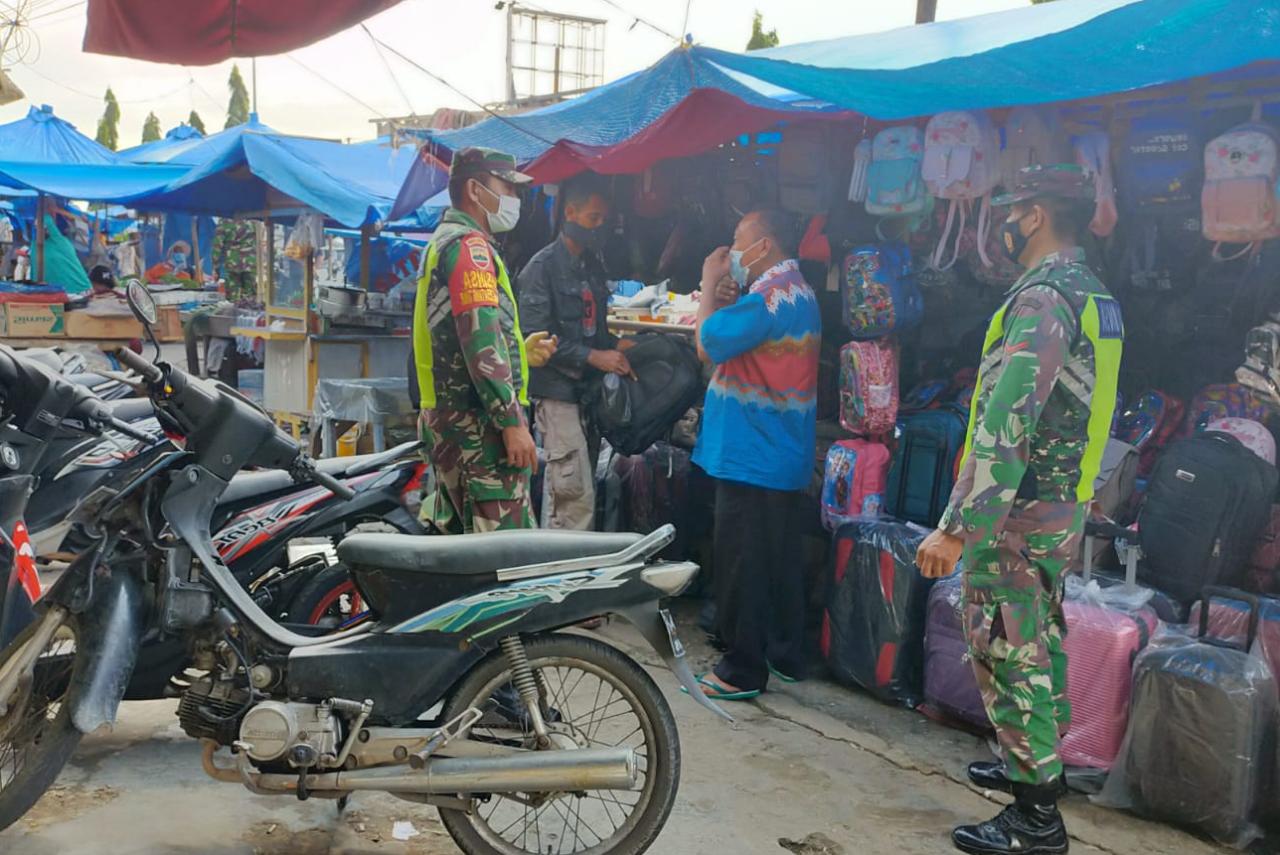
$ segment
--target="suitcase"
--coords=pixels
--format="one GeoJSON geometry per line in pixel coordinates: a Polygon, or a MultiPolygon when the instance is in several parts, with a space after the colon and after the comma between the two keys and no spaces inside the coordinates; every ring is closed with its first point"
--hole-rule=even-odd
{"type": "Polygon", "coordinates": [[[949,500],[955,480],[956,461],[963,447],[966,428],[966,418],[954,408],[941,408],[904,415],[898,422],[899,442],[889,477],[886,499],[886,512],[891,516],[929,527],[935,527],[949,500]]]}
{"type": "Polygon", "coordinates": [[[929,592],[934,580],[923,577],[915,566],[915,552],[927,532],[918,527],[890,520],[849,522],[838,529],[835,536],[834,583],[829,591],[821,636],[821,648],[829,668],[838,680],[863,687],[880,699],[913,708],[919,704],[923,689],[924,627],[929,592]]]}
{"type": "Polygon", "coordinates": [[[1246,587],[1250,590],[1261,594],[1280,595],[1280,505],[1272,504],[1269,519],[1253,551],[1246,587]]]}
{"type": "Polygon", "coordinates": [[[937,713],[984,731],[992,730],[968,655],[968,645],[964,630],[962,611],[962,574],[958,572],[937,582],[930,592],[925,632],[924,703],[937,713]]]}
{"type": "MultiPolygon", "coordinates": [[[[1243,646],[1249,635],[1249,624],[1253,613],[1248,602],[1231,599],[1211,599],[1208,605],[1208,632],[1210,636],[1243,646]]],[[[1256,642],[1249,650],[1261,657],[1267,664],[1273,676],[1280,675],[1280,599],[1272,597],[1258,597],[1256,642]]],[[[1189,622],[1193,625],[1198,625],[1204,604],[1203,600],[1193,605],[1190,611],[1189,622]]]]}
{"type": "Polygon", "coordinates": [[[1280,473],[1233,437],[1222,433],[1202,433],[1171,445],[1156,463],[1138,520],[1139,537],[1144,557],[1138,579],[1188,604],[1207,586],[1241,587],[1248,573],[1248,561],[1267,522],[1280,473]]]}
{"type": "MultiPolygon", "coordinates": [[[[1132,712],[1127,751],[1123,759],[1124,784],[1135,810],[1147,817],[1197,829],[1226,844],[1244,849],[1257,835],[1256,821],[1266,809],[1275,751],[1273,732],[1278,707],[1275,681],[1263,660],[1208,634],[1209,610],[1202,610],[1197,636],[1161,638],[1139,656],[1135,668],[1132,712]]],[[[1228,589],[1206,588],[1204,597],[1247,601],[1251,615],[1246,644],[1251,645],[1260,607],[1257,598],[1228,589]]]]}

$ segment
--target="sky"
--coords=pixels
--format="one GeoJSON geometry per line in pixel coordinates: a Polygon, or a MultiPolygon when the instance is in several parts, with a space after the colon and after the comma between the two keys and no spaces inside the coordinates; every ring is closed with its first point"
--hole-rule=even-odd
{"type": "MultiPolygon", "coordinates": [[[[211,132],[225,125],[228,78],[232,63],[188,68],[84,53],[81,48],[85,21],[84,4],[68,0],[36,0],[29,42],[22,58],[12,51],[0,61],[28,98],[0,108],[0,123],[20,119],[31,105],[47,104],[87,135],[94,136],[106,86],[113,88],[123,112],[119,127],[121,149],[139,143],[145,116],[153,110],[166,131],[196,109],[211,132]]],[[[440,107],[473,108],[466,99],[397,58],[379,50],[358,26],[289,54],[257,59],[257,108],[261,120],[281,132],[352,141],[370,139],[374,134],[373,117],[429,113],[440,107]]],[[[915,0],[536,0],[526,6],[605,19],[605,81],[648,67],[676,45],[674,36],[684,30],[698,43],[729,50],[743,50],[750,35],[753,8],[763,12],[766,29],[776,29],[783,45],[911,25],[914,19],[915,0]]],[[[407,0],[366,22],[373,34],[476,100],[487,103],[505,98],[505,13],[495,9],[494,0],[407,0]]],[[[939,21],[1026,6],[1030,0],[937,0],[939,21]]],[[[250,79],[250,60],[238,60],[247,83],[250,79]]]]}

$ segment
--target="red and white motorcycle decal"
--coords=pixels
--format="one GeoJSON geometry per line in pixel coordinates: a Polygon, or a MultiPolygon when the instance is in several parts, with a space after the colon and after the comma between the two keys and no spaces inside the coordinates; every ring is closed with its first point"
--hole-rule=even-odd
{"type": "Polygon", "coordinates": [[[40,583],[36,567],[36,555],[24,522],[20,521],[15,524],[12,540],[15,551],[14,568],[18,582],[32,603],[36,602],[42,594],[40,583]]]}

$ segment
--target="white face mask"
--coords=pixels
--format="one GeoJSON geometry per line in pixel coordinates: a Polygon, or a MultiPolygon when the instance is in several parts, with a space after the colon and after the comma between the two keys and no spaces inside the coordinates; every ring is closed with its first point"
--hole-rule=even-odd
{"type": "Polygon", "coordinates": [[[499,203],[497,211],[489,211],[487,207],[480,205],[485,211],[490,232],[494,234],[499,234],[507,232],[513,229],[519,221],[521,207],[519,196],[512,196],[500,195],[485,185],[477,181],[477,185],[496,198],[499,203]]]}

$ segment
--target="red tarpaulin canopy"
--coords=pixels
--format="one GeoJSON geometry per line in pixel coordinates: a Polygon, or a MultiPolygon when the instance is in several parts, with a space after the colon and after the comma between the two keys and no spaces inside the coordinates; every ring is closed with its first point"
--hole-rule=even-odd
{"type": "Polygon", "coordinates": [[[397,4],[400,0],[89,0],[84,51],[182,65],[209,65],[234,57],[249,57],[283,53],[327,37],[397,4]]]}

